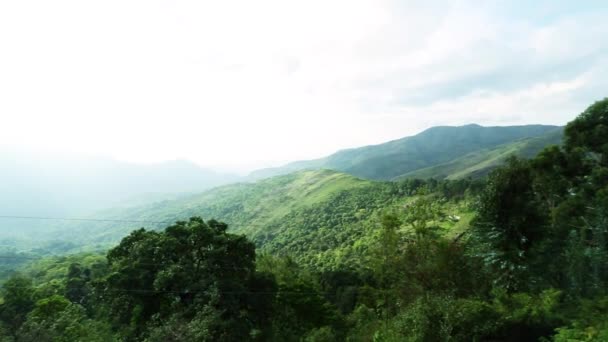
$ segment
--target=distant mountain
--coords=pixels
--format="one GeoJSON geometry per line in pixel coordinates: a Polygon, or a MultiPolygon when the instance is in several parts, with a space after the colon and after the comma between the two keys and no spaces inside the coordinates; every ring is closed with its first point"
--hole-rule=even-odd
{"type": "Polygon", "coordinates": [[[117,242],[129,232],[139,227],[162,228],[174,221],[199,216],[225,221],[233,232],[246,234],[267,251],[298,251],[300,243],[314,241],[320,249],[311,249],[306,258],[349,241],[351,235],[364,234],[358,224],[368,219],[378,210],[404,200],[401,182],[374,181],[410,178],[444,178],[455,179],[485,175],[511,154],[530,158],[546,146],[562,142],[562,127],[552,126],[481,127],[475,124],[461,127],[435,127],[417,135],[378,145],[341,151],[322,159],[296,162],[281,168],[261,170],[253,174],[253,178],[264,178],[252,183],[235,183],[239,178],[202,169],[188,162],[178,161],[149,165],[132,164],[97,158],[77,159],[54,156],[41,156],[0,154],[0,215],[68,217],[72,216],[90,218],[94,221],[66,222],[47,220],[0,219],[0,245],[21,246],[26,249],[36,245],[33,240],[50,241],[61,246],[48,249],[66,251],[83,246],[90,248],[105,248],[117,242]],[[275,173],[281,176],[266,179],[275,173]],[[110,219],[97,223],[96,219],[110,219]]]}
{"type": "MultiPolygon", "coordinates": [[[[408,197],[402,182],[375,181],[328,169],[296,171],[300,168],[319,168],[331,165],[339,165],[351,173],[364,173],[370,170],[375,171],[374,177],[381,175],[392,180],[411,178],[442,178],[454,179],[484,175],[512,154],[530,158],[548,145],[559,144],[562,138],[562,128],[550,126],[495,127],[490,128],[471,125],[462,127],[439,127],[428,130],[416,136],[365,148],[342,151],[323,159],[293,163],[284,168],[274,170],[289,174],[254,181],[224,185],[203,192],[124,208],[116,208],[98,212],[88,218],[111,219],[103,222],[90,221],[55,224],[45,233],[60,241],[72,241],[74,245],[102,249],[116,243],[129,232],[142,226],[158,230],[177,220],[184,220],[192,216],[201,216],[206,219],[214,218],[228,223],[232,232],[245,234],[268,252],[290,252],[305,259],[326,253],[328,258],[334,258],[336,253],[351,253],[357,240],[366,238],[377,211],[403,202],[408,197]],[[400,169],[392,173],[390,164],[400,169]],[[308,246],[305,253],[301,249],[302,243],[308,246]],[[368,168],[379,164],[386,168],[368,168]]],[[[458,216],[466,217],[467,213],[458,212],[458,216]]]]}
{"type": "Polygon", "coordinates": [[[550,131],[541,136],[521,139],[508,143],[489,148],[483,148],[452,160],[446,163],[440,164],[410,172],[396,178],[398,179],[413,178],[427,179],[425,178],[450,179],[454,180],[469,177],[477,178],[486,175],[493,169],[501,165],[506,158],[514,155],[523,158],[531,158],[535,156],[544,148],[551,145],[560,145],[563,137],[563,130],[560,128],[550,131]]]}
{"type": "Polygon", "coordinates": [[[499,164],[500,159],[508,154],[527,156],[533,156],[548,145],[561,142],[562,128],[557,126],[537,125],[494,127],[485,127],[473,124],[459,127],[440,126],[431,128],[417,135],[372,146],[343,150],[321,159],[294,162],[281,167],[258,170],[249,175],[249,179],[260,179],[302,170],[330,169],[347,173],[362,178],[376,180],[390,180],[408,177],[419,177],[454,178],[483,173],[499,164]]]}
{"type": "MultiPolygon", "coordinates": [[[[199,192],[209,188],[234,181],[238,177],[203,169],[187,161],[175,161],[152,164],[132,164],[104,158],[72,156],[39,153],[31,151],[1,149],[0,154],[0,215],[51,216],[75,215],[114,206],[133,205],[174,197],[178,194],[199,192]]],[[[6,221],[0,221],[2,227],[6,221]]]]}

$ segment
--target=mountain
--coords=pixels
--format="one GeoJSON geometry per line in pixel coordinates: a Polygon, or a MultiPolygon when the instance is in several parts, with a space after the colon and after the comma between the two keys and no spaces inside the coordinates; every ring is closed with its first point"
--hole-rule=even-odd
{"type": "Polygon", "coordinates": [[[548,132],[543,135],[536,137],[522,139],[490,148],[483,148],[447,162],[429,167],[409,172],[396,179],[414,178],[425,179],[429,178],[444,179],[460,179],[468,177],[476,178],[486,175],[490,171],[503,163],[506,158],[514,155],[523,158],[531,158],[535,156],[543,149],[548,146],[561,144],[563,136],[563,130],[560,128],[548,132]]]}
{"type": "MultiPolygon", "coordinates": [[[[302,171],[258,181],[254,183],[238,183],[221,186],[198,194],[185,196],[172,200],[166,200],[135,207],[111,209],[98,212],[91,217],[110,217],[116,220],[158,222],[147,226],[161,228],[167,224],[179,219],[185,219],[195,215],[222,220],[230,225],[232,231],[251,234],[272,221],[280,219],[291,212],[329,200],[337,193],[348,190],[375,185],[375,182],[359,179],[349,175],[328,170],[302,171]]],[[[101,241],[114,239],[115,231],[121,236],[138,226],[129,222],[117,225],[113,222],[101,222],[99,223],[86,223],[86,229],[100,231],[101,235],[92,239],[101,241]]]]}
{"type": "MultiPolygon", "coordinates": [[[[495,156],[507,151],[516,155],[529,156],[534,155],[547,145],[561,142],[562,128],[557,126],[537,125],[494,127],[485,127],[473,124],[459,127],[442,126],[430,128],[417,135],[396,140],[381,144],[339,151],[329,156],[320,159],[294,162],[281,167],[258,170],[249,175],[250,179],[260,179],[302,170],[330,169],[347,173],[362,178],[376,180],[389,180],[418,175],[417,171],[423,176],[440,178],[459,173],[459,177],[474,175],[481,169],[484,173],[488,168],[482,165],[474,166],[488,159],[497,160],[495,156]],[[446,176],[442,173],[446,167],[451,170],[446,176]],[[431,172],[435,166],[440,172],[431,172]],[[471,173],[463,172],[471,168],[471,173]],[[448,164],[452,166],[440,167],[448,164]],[[540,138],[534,141],[529,139],[540,138]]],[[[485,166],[494,166],[499,163],[490,163],[485,166]]]]}
{"type": "Polygon", "coordinates": [[[51,216],[79,215],[83,213],[100,210],[108,207],[141,204],[166,198],[172,198],[179,194],[199,192],[212,187],[234,181],[238,177],[201,168],[192,163],[180,160],[153,164],[133,164],[100,157],[87,157],[20,150],[0,149],[0,215],[51,216]]]}
{"type": "MultiPolygon", "coordinates": [[[[147,165],[126,163],[104,158],[70,156],[0,149],[0,176],[3,181],[0,185],[0,215],[47,216],[75,216],[114,206],[137,205],[173,198],[188,193],[196,193],[216,186],[238,181],[238,177],[203,169],[187,161],[174,161],[147,165]]],[[[256,180],[303,170],[331,169],[369,180],[391,180],[407,178],[448,178],[452,179],[482,175],[498,165],[507,156],[512,154],[528,157],[535,154],[547,145],[560,143],[562,127],[537,125],[501,127],[483,127],[476,124],[458,127],[443,126],[431,128],[417,135],[376,145],[340,151],[324,158],[307,161],[298,161],[279,168],[260,170],[252,173],[247,179],[256,180]]]]}
{"type": "MultiPolygon", "coordinates": [[[[185,220],[193,216],[202,216],[205,220],[216,219],[227,223],[231,232],[246,235],[256,243],[263,252],[274,254],[289,254],[300,262],[321,267],[335,263],[346,263],[357,259],[360,247],[375,234],[381,212],[402,206],[413,194],[412,187],[419,186],[421,182],[408,181],[396,182],[362,180],[350,175],[329,170],[301,171],[251,183],[241,183],[222,186],[198,194],[132,208],[114,209],[100,212],[90,218],[109,219],[113,221],[90,221],[69,223],[50,233],[53,238],[65,241],[78,239],[74,245],[102,249],[113,245],[131,231],[143,226],[149,229],[161,229],[178,220],[185,220]]],[[[466,218],[468,209],[446,206],[448,212],[466,218]]],[[[443,222],[446,228],[468,223],[465,219],[461,223],[443,222]]]]}
{"type": "MultiPolygon", "coordinates": [[[[459,127],[435,127],[417,135],[379,145],[341,151],[322,159],[292,163],[283,168],[261,171],[256,175],[279,173],[287,174],[250,183],[237,183],[219,186],[239,179],[234,176],[219,174],[184,161],[178,161],[149,165],[132,164],[97,158],[88,159],[51,156],[34,157],[26,154],[10,155],[0,154],[0,176],[5,181],[0,186],[0,215],[68,217],[84,217],[92,220],[80,222],[39,220],[1,219],[0,244],[30,248],[36,245],[33,240],[45,242],[49,249],[65,251],[83,246],[96,249],[110,247],[131,231],[141,226],[156,229],[193,216],[218,219],[229,224],[231,231],[247,235],[266,251],[298,252],[302,243],[316,243],[302,258],[335,250],[345,242],[366,235],[362,232],[379,209],[389,207],[405,198],[404,182],[385,181],[418,178],[458,179],[484,175],[511,154],[530,157],[548,145],[561,143],[562,128],[553,126],[482,127],[477,125],[459,127]]],[[[352,243],[345,243],[347,249],[352,243]]]]}

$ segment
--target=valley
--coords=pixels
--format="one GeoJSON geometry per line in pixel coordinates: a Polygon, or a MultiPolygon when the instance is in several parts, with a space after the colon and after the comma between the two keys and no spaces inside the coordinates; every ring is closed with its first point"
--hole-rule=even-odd
{"type": "Polygon", "coordinates": [[[477,125],[433,128],[414,136],[384,144],[343,151],[319,160],[297,162],[281,168],[258,171],[235,182],[196,192],[182,192],[104,209],[74,219],[11,218],[21,224],[37,219],[46,229],[23,229],[18,239],[10,235],[3,236],[0,278],[4,283],[0,308],[0,333],[26,340],[38,333],[104,342],[118,338],[135,341],[195,340],[220,339],[315,341],[366,341],[513,340],[534,340],[551,335],[555,342],[583,334],[580,323],[601,341],[606,331],[601,319],[604,315],[605,239],[605,204],[605,141],[599,136],[605,124],[590,125],[588,119],[602,122],[606,100],[595,104],[565,128],[549,126],[483,127],[477,125]],[[586,234],[569,228],[586,224],[586,234]],[[600,298],[596,306],[589,303],[586,298],[600,298]]]}

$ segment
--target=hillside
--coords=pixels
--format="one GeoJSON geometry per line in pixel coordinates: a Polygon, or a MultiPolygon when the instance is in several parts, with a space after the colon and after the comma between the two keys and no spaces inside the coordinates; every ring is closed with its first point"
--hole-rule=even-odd
{"type": "Polygon", "coordinates": [[[282,167],[259,170],[250,175],[250,179],[259,179],[306,169],[330,169],[351,174],[357,177],[376,180],[389,180],[406,177],[410,174],[414,175],[419,172],[426,177],[442,177],[446,164],[451,165],[449,174],[461,174],[458,176],[475,175],[475,172],[499,164],[494,162],[474,167],[484,161],[496,159],[496,154],[510,153],[527,156],[533,156],[547,145],[558,143],[561,139],[561,128],[556,126],[536,125],[496,127],[485,127],[473,124],[459,127],[440,126],[431,128],[417,135],[377,145],[368,146],[340,151],[324,158],[307,161],[300,161],[288,164],[282,167]],[[522,143],[522,140],[542,137],[548,134],[550,136],[534,142],[522,143]],[[439,172],[432,172],[436,166],[439,172]],[[472,167],[470,174],[465,171],[472,167]]]}
{"type": "Polygon", "coordinates": [[[413,186],[411,182],[379,182],[362,180],[346,174],[328,170],[302,171],[259,181],[255,183],[241,183],[219,187],[200,194],[127,209],[111,210],[98,213],[95,217],[129,221],[147,221],[143,223],[122,222],[87,222],[64,225],[51,234],[57,239],[69,240],[78,235],[81,245],[101,248],[114,244],[131,231],[141,226],[155,229],[162,228],[177,220],[184,220],[192,216],[200,216],[206,219],[214,218],[227,223],[233,233],[245,234],[266,252],[293,255],[308,264],[322,265],[337,262],[334,258],[348,259],[354,255],[357,241],[373,233],[379,212],[404,203],[413,186]]]}
{"type": "MultiPolygon", "coordinates": [[[[254,183],[236,183],[201,192],[208,188],[234,181],[239,178],[202,169],[188,162],[177,161],[151,165],[131,164],[97,158],[82,159],[49,155],[39,156],[3,152],[0,156],[0,176],[8,181],[1,184],[0,202],[2,209],[0,214],[51,217],[85,217],[146,222],[81,222],[13,219],[2,218],[0,243],[18,250],[36,250],[43,254],[52,251],[61,253],[83,249],[103,249],[114,244],[128,232],[142,225],[151,228],[161,228],[176,220],[200,215],[205,218],[215,218],[228,222],[232,231],[247,234],[259,245],[270,250],[298,250],[299,237],[293,236],[293,232],[306,235],[299,225],[309,227],[314,233],[318,229],[327,229],[324,219],[337,220],[342,224],[362,221],[352,219],[356,214],[364,220],[371,209],[397,200],[391,193],[401,185],[367,180],[363,178],[397,179],[418,178],[457,179],[484,175],[511,154],[530,158],[544,147],[561,141],[562,129],[550,126],[488,127],[471,125],[460,127],[435,127],[415,136],[380,145],[342,151],[321,160],[296,162],[272,172],[297,172],[274,178],[266,178],[254,183]],[[334,201],[347,200],[346,208],[336,208],[334,201]],[[332,172],[327,169],[340,170],[344,173],[332,172]],[[538,134],[532,138],[516,138],[538,134]],[[301,172],[309,168],[316,172],[301,172]]],[[[319,249],[338,245],[340,240],[318,238],[319,249]]],[[[328,225],[331,230],[339,226],[337,221],[328,225]]]]}
{"type": "MultiPolygon", "coordinates": [[[[99,250],[94,253],[51,256],[33,251],[3,252],[0,279],[3,283],[0,299],[0,336],[12,341],[33,341],[42,336],[71,337],[66,340],[106,341],[127,339],[137,341],[226,340],[299,341],[303,335],[307,341],[539,341],[607,341],[608,282],[607,189],[608,159],[605,137],[608,102],[597,103],[566,127],[565,147],[552,148],[530,159],[509,159],[486,179],[370,181],[332,170],[307,170],[250,183],[222,186],[200,194],[126,209],[106,211],[77,224],[64,227],[47,235],[99,250]]],[[[561,130],[541,137],[522,139],[462,157],[456,161],[421,172],[459,179],[461,172],[482,174],[512,153],[526,154],[561,138],[561,130]]]]}
{"type": "Polygon", "coordinates": [[[468,177],[477,177],[484,176],[504,162],[506,158],[514,155],[523,158],[532,158],[538,154],[541,150],[548,146],[561,144],[563,135],[563,129],[558,129],[550,131],[542,136],[522,139],[516,141],[490,148],[484,148],[455,159],[445,163],[409,172],[396,179],[414,178],[427,179],[427,178],[446,179],[460,179],[468,177]]]}

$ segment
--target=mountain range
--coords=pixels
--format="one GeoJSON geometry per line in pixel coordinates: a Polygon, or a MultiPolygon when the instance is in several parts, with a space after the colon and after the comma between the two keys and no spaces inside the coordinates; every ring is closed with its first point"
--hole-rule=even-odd
{"type": "Polygon", "coordinates": [[[472,124],[458,127],[445,126],[433,127],[416,135],[380,144],[339,151],[329,156],[313,160],[294,162],[281,167],[258,170],[249,175],[250,179],[260,179],[302,170],[328,169],[344,172],[361,178],[377,180],[389,180],[418,177],[432,178],[460,178],[485,174],[489,170],[496,166],[509,155],[513,154],[524,157],[531,157],[548,145],[559,144],[561,141],[563,128],[557,126],[539,125],[488,127],[472,124]]]}
{"type": "Polygon", "coordinates": [[[167,198],[172,198],[181,193],[195,193],[220,185],[235,181],[237,176],[220,173],[207,169],[203,169],[191,162],[180,160],[151,164],[139,164],[123,162],[107,158],[64,155],[27,150],[5,149],[0,150],[0,215],[53,216],[77,215],[113,206],[136,205],[167,198]]]}
{"type": "MultiPolygon", "coordinates": [[[[321,159],[295,162],[282,167],[256,171],[244,178],[203,169],[185,160],[146,165],[125,163],[103,158],[78,158],[34,155],[30,153],[0,153],[0,215],[67,217],[85,217],[93,220],[81,222],[16,219],[4,218],[0,221],[3,230],[0,236],[0,243],[31,248],[34,240],[49,242],[66,241],[77,242],[64,248],[78,248],[85,246],[102,249],[112,245],[130,231],[141,226],[161,228],[174,221],[196,216],[219,219],[228,223],[233,231],[245,234],[270,249],[286,250],[284,245],[280,248],[275,244],[288,244],[297,250],[297,242],[315,235],[293,227],[309,227],[312,233],[322,228],[349,234],[354,232],[340,230],[341,224],[366,221],[376,209],[387,206],[404,196],[398,195],[399,181],[413,178],[460,179],[480,177],[499,165],[510,155],[532,157],[546,146],[561,143],[563,131],[562,127],[537,125],[501,127],[483,127],[476,124],[458,127],[434,127],[414,136],[376,145],[340,151],[321,159]],[[328,219],[322,222],[307,222],[318,218],[328,219]],[[340,210],[339,201],[345,201],[345,206],[340,210]],[[108,218],[112,220],[100,222],[95,220],[108,218]]],[[[317,241],[321,247],[329,242],[324,238],[317,241]]]]}

